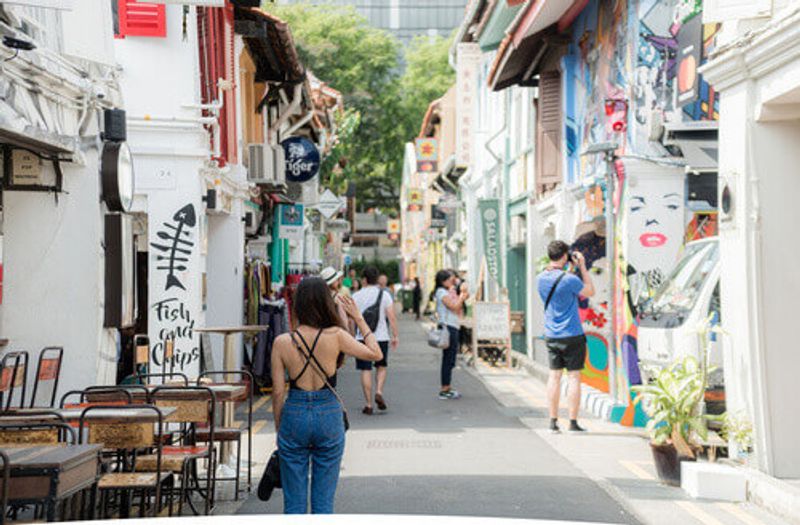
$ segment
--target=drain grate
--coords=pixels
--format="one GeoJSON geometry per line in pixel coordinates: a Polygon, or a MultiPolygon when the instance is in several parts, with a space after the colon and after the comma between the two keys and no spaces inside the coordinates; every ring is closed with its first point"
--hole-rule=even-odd
{"type": "Polygon", "coordinates": [[[367,449],[438,449],[442,448],[442,443],[438,440],[371,440],[367,442],[367,449]]]}

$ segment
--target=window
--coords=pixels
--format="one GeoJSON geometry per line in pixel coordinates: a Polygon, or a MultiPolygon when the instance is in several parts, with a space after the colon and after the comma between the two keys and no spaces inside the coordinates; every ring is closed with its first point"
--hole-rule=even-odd
{"type": "Polygon", "coordinates": [[[129,36],[162,37],[166,37],[166,12],[165,5],[142,2],[135,0],[118,0],[117,7],[117,23],[115,27],[117,39],[129,36]]]}

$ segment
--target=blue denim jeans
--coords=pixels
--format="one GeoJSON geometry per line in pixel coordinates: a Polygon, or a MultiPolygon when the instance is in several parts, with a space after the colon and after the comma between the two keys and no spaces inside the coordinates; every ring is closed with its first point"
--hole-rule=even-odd
{"type": "Polygon", "coordinates": [[[449,346],[442,350],[442,358],[440,374],[441,384],[443,386],[450,386],[452,381],[452,371],[456,364],[456,359],[458,354],[460,342],[459,336],[460,336],[458,328],[447,326],[449,333],[449,346]]]}
{"type": "Polygon", "coordinates": [[[334,499],[345,442],[342,408],[333,393],[326,389],[312,392],[290,389],[282,411],[278,439],[281,475],[285,514],[304,514],[308,512],[309,486],[309,464],[311,476],[311,513],[316,514],[329,514],[334,512],[334,499]]]}

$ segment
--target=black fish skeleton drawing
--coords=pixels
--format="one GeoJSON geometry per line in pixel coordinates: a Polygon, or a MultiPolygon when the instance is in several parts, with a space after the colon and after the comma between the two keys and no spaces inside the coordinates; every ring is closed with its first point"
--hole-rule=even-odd
{"type": "Polygon", "coordinates": [[[150,246],[164,253],[157,256],[157,260],[166,262],[166,266],[157,266],[157,270],[167,270],[168,272],[165,290],[168,290],[174,286],[186,290],[184,286],[176,276],[175,272],[184,271],[188,268],[182,263],[188,262],[194,243],[187,239],[190,235],[190,229],[196,225],[196,216],[193,204],[188,204],[176,212],[173,217],[174,223],[163,223],[165,230],[158,231],[156,234],[158,238],[168,242],[171,244],[162,244],[151,242],[150,246]]]}

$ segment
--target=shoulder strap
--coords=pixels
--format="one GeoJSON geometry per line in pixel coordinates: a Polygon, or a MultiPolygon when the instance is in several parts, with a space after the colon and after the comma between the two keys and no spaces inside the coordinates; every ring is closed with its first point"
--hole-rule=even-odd
{"type": "Polygon", "coordinates": [[[373,305],[373,307],[379,308],[381,303],[384,290],[378,286],[378,294],[376,299],[373,305]]]}
{"type": "MultiPolygon", "coordinates": [[[[324,381],[325,385],[335,396],[339,402],[344,412],[346,412],[345,404],[334,387],[330,384],[329,379],[326,375],[321,365],[313,354],[313,353],[307,354],[308,363],[313,360],[315,365],[310,368],[324,381]]],[[[300,337],[307,349],[308,347],[300,332],[295,331],[290,334],[294,343],[299,350],[303,352],[299,345],[294,337],[295,332],[300,337]]],[[[323,330],[321,328],[313,345],[315,346],[323,330]]]]}
{"type": "Polygon", "coordinates": [[[313,354],[322,332],[321,328],[310,348],[300,332],[296,329],[292,334],[292,339],[297,349],[303,354],[306,359],[304,366],[292,382],[296,382],[306,371],[310,364],[312,359],[316,362],[316,359],[313,354]],[[304,353],[295,339],[294,335],[295,333],[299,337],[306,349],[304,353]]]}
{"type": "Polygon", "coordinates": [[[566,275],[566,271],[562,271],[562,272],[556,280],[549,293],[547,298],[545,302],[544,310],[546,311],[557,287],[562,278],[566,275]]]}

